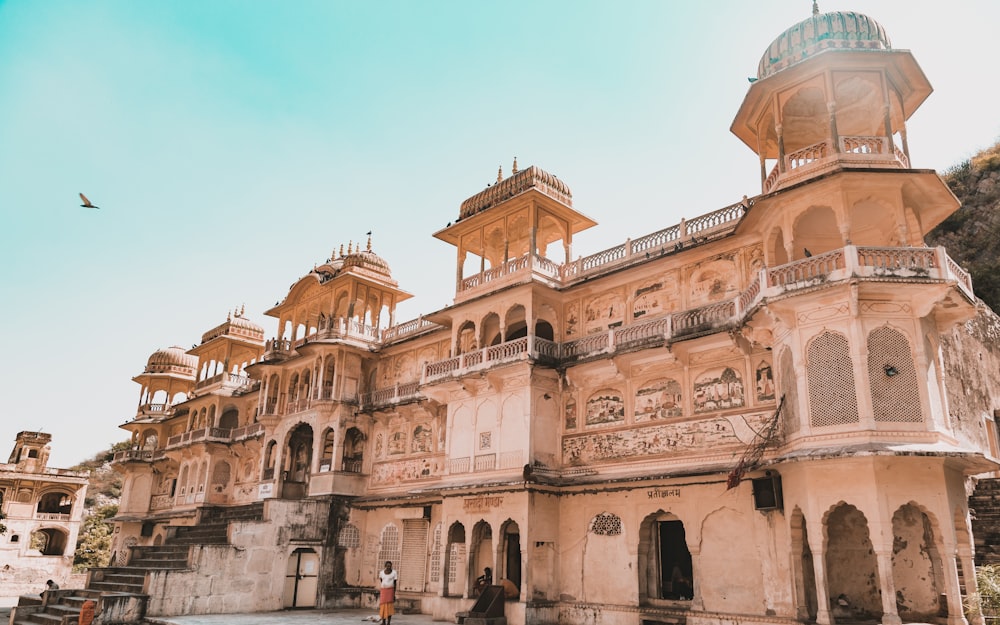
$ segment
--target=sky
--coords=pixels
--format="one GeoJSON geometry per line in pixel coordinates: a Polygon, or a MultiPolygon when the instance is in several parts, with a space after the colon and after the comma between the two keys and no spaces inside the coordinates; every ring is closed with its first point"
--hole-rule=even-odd
{"type": "MultiPolygon", "coordinates": [[[[587,255],[760,193],[758,157],[728,131],[762,54],[774,37],[812,12],[810,0],[666,0],[412,1],[177,1],[0,0],[0,327],[7,327],[0,367],[0,454],[12,448],[17,431],[40,430],[53,434],[51,466],[69,467],[128,437],[118,426],[135,416],[141,388],[132,381],[155,350],[175,345],[187,348],[238,307],[274,337],[278,322],[263,314],[318,262],[372,230],[374,251],[387,260],[402,288],[415,296],[396,310],[399,322],[448,306],[454,296],[455,248],[430,236],[457,217],[460,203],[496,179],[497,167],[536,165],[558,176],[572,188],[574,207],[600,224],[574,238],[574,256],[587,255]],[[80,208],[80,191],[101,209],[80,208]]],[[[896,48],[911,50],[936,90],[907,124],[912,166],[945,171],[1000,138],[998,62],[994,41],[1000,3],[990,0],[861,0],[821,1],[821,11],[855,10],[882,23],[896,48]]]]}

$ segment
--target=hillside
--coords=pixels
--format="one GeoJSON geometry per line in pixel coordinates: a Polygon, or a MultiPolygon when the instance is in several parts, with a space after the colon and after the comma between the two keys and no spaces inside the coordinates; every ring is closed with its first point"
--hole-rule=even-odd
{"type": "Polygon", "coordinates": [[[112,526],[108,521],[117,513],[122,485],[122,476],[111,467],[110,462],[116,451],[129,448],[129,441],[124,441],[113,445],[108,449],[97,454],[88,460],[71,467],[71,470],[90,473],[83,522],[78,539],[74,560],[74,571],[82,571],[92,567],[107,566],[110,556],[112,526]]]}
{"type": "Polygon", "coordinates": [[[975,294],[995,311],[1000,311],[1000,142],[944,173],[943,178],[961,202],[962,207],[927,235],[926,242],[932,246],[944,246],[952,257],[971,273],[975,294]]]}

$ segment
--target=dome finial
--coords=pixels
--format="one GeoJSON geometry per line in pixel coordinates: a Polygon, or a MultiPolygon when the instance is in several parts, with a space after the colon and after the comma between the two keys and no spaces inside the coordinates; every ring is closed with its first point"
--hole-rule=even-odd
{"type": "Polygon", "coordinates": [[[813,0],[812,14],[815,16],[815,15],[819,15],[820,11],[819,10],[818,4],[818,0],[813,0]]]}
{"type": "Polygon", "coordinates": [[[227,322],[231,321],[232,317],[232,313],[231,311],[227,311],[227,322]]]}
{"type": "Polygon", "coordinates": [[[367,242],[366,251],[371,253],[372,249],[372,231],[368,231],[367,234],[367,242]]]}
{"type": "Polygon", "coordinates": [[[347,250],[347,254],[350,255],[352,254],[353,241],[348,240],[350,241],[349,242],[347,250]]]}
{"type": "Polygon", "coordinates": [[[339,252],[339,256],[341,259],[344,255],[344,247],[342,243],[340,245],[339,252]]]}
{"type": "Polygon", "coordinates": [[[517,157],[515,155],[513,162],[512,171],[512,175],[518,173],[517,157]]]}
{"type": "Polygon", "coordinates": [[[498,169],[497,177],[497,181],[498,183],[502,181],[503,176],[502,175],[502,166],[499,166],[498,169]]]}

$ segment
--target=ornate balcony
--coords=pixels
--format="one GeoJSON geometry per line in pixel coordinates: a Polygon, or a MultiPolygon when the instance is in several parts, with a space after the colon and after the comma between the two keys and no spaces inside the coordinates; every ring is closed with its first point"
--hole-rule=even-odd
{"type": "Polygon", "coordinates": [[[375,408],[395,404],[422,397],[419,391],[420,381],[414,381],[404,384],[400,384],[370,392],[361,394],[361,405],[367,408],[375,408]]]}
{"type": "Polygon", "coordinates": [[[734,297],[696,308],[648,319],[558,344],[532,336],[521,338],[427,364],[423,372],[422,384],[529,358],[550,359],[553,364],[570,362],[617,352],[656,346],[739,327],[764,299],[783,297],[808,289],[853,279],[877,281],[931,281],[952,284],[971,302],[975,302],[970,275],[947,255],[944,248],[861,247],[849,246],[775,267],[762,269],[745,290],[734,297]]]}
{"type": "Polygon", "coordinates": [[[770,193],[778,188],[817,174],[836,166],[853,167],[892,167],[904,169],[910,168],[908,158],[895,146],[890,147],[889,138],[882,136],[840,136],[837,143],[839,149],[833,150],[828,139],[784,155],[784,168],[781,163],[776,164],[765,180],[763,186],[763,193],[770,193]]]}
{"type": "Polygon", "coordinates": [[[200,442],[234,443],[263,435],[264,427],[263,423],[253,423],[241,427],[232,429],[215,427],[196,430],[172,436],[168,438],[165,449],[173,449],[200,442]]]}

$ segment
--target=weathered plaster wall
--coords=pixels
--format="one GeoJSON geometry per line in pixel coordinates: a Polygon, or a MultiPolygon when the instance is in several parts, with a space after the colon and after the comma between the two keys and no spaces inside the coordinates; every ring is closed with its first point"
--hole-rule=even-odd
{"type": "Polygon", "coordinates": [[[1000,317],[980,301],[976,317],[941,335],[945,384],[950,420],[958,436],[980,449],[988,448],[983,420],[992,417],[993,411],[1000,407],[1000,377],[995,374],[1000,370],[1000,317]]]}

